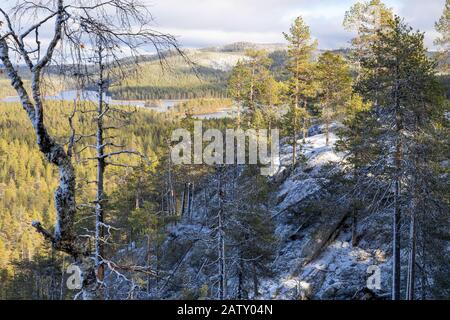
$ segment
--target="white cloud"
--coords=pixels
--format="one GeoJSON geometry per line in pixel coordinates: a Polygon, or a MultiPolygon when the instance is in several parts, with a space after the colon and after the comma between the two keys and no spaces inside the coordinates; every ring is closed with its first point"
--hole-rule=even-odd
{"type": "Polygon", "coordinates": [[[251,41],[259,43],[274,43],[281,42],[280,33],[276,32],[254,32],[232,31],[209,29],[206,30],[202,29],[198,29],[160,28],[159,30],[163,32],[173,34],[171,35],[177,36],[184,46],[189,47],[200,47],[217,46],[230,43],[244,41],[251,41]]]}
{"type": "MultiPolygon", "coordinates": [[[[353,34],[343,29],[342,23],[345,13],[357,0],[191,0],[141,0],[147,5],[154,18],[155,29],[176,35],[183,46],[188,47],[200,47],[221,45],[239,41],[259,42],[264,43],[284,42],[282,32],[287,31],[294,18],[301,15],[310,27],[313,37],[319,40],[319,48],[326,49],[340,48],[348,45],[353,34]]],[[[425,40],[427,46],[433,50],[433,41],[437,36],[434,30],[434,24],[441,14],[446,0],[384,0],[387,5],[393,8],[396,13],[404,18],[415,29],[419,29],[426,33],[425,40]]],[[[45,38],[52,33],[53,29],[52,23],[47,23],[41,31],[41,35],[45,38]]],[[[5,2],[5,7],[17,0],[0,0],[5,2]]]]}
{"type": "MultiPolygon", "coordinates": [[[[282,32],[287,30],[293,19],[298,15],[302,15],[310,26],[313,36],[319,40],[319,47],[325,49],[342,47],[347,45],[352,35],[341,27],[345,12],[357,0],[322,0],[318,1],[300,0],[145,0],[155,18],[155,23],[161,30],[173,32],[184,46],[191,47],[200,47],[223,44],[238,41],[265,42],[283,42],[282,32]]],[[[401,16],[416,29],[426,32],[426,43],[431,49],[434,36],[434,23],[439,17],[444,6],[445,0],[385,0],[387,5],[394,8],[395,12],[401,16]]]]}
{"type": "Polygon", "coordinates": [[[442,13],[446,0],[414,0],[402,1],[399,0],[395,1],[391,1],[396,3],[395,10],[402,17],[404,17],[405,21],[415,29],[425,32],[425,44],[432,49],[434,48],[433,43],[434,39],[438,36],[434,28],[434,23],[438,20],[442,13]]]}

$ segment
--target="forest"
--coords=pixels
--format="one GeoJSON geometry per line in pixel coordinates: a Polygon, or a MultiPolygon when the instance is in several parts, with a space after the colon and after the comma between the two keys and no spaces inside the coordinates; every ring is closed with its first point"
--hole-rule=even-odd
{"type": "MultiPolygon", "coordinates": [[[[183,49],[175,37],[147,27],[152,18],[146,5],[136,0],[57,1],[44,7],[31,0],[0,11],[0,299],[67,300],[153,300],[157,299],[218,300],[450,300],[449,122],[450,118],[450,0],[446,0],[441,16],[435,22],[437,52],[431,54],[425,43],[425,34],[409,24],[381,0],[357,1],[346,11],[342,26],[354,35],[348,49],[319,50],[320,45],[303,16],[296,17],[282,35],[285,46],[255,45],[243,42],[201,50],[183,49]],[[227,117],[202,119],[203,129],[280,130],[280,159],[276,172],[269,176],[259,175],[261,164],[173,164],[173,131],[182,128],[192,131],[199,116],[225,110],[234,110],[227,117]],[[79,92],[73,102],[46,98],[67,88],[79,92]],[[146,101],[144,107],[109,105],[106,98],[146,101]],[[152,110],[164,99],[182,100],[167,112],[152,110]],[[40,33],[47,24],[53,26],[49,43],[41,45],[40,33]],[[142,45],[151,43],[156,55],[142,56],[142,45]],[[86,89],[97,91],[95,102],[82,99],[86,89]],[[19,18],[32,12],[35,22],[19,18]],[[1,101],[15,95],[18,102],[1,101]]],[[[204,147],[210,142],[203,136],[204,147]]]]}

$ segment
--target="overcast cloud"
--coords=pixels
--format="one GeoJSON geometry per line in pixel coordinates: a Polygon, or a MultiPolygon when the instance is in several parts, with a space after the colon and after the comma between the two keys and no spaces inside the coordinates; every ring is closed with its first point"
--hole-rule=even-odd
{"type": "MultiPolygon", "coordinates": [[[[200,47],[221,45],[239,41],[244,41],[264,43],[278,43],[283,42],[282,32],[288,30],[290,24],[296,16],[301,15],[310,26],[313,36],[319,40],[319,48],[324,49],[333,49],[347,46],[352,34],[343,29],[342,24],[345,12],[357,0],[320,0],[316,1],[308,0],[145,0],[155,19],[155,25],[159,30],[169,32],[177,36],[182,45],[186,47],[200,47]]],[[[446,0],[385,0],[386,4],[394,9],[395,13],[405,18],[408,23],[416,29],[426,32],[426,43],[429,48],[433,48],[432,44],[435,37],[434,24],[441,14],[446,0]]]]}
{"type": "MultiPolygon", "coordinates": [[[[301,15],[310,27],[313,36],[319,40],[319,49],[334,49],[346,47],[353,35],[342,27],[342,23],[345,12],[358,0],[141,0],[147,5],[154,18],[155,29],[175,35],[183,47],[194,48],[223,45],[241,41],[264,43],[284,43],[282,32],[287,31],[290,25],[297,16],[301,15]]],[[[426,34],[425,42],[429,49],[434,50],[433,41],[438,36],[434,29],[434,23],[441,16],[446,0],[383,0],[387,5],[393,8],[395,13],[404,18],[413,28],[418,29],[426,34]]],[[[47,43],[54,27],[51,22],[44,25],[41,33],[43,46],[47,43]]],[[[0,6],[6,9],[17,2],[17,0],[0,0],[0,6]]]]}

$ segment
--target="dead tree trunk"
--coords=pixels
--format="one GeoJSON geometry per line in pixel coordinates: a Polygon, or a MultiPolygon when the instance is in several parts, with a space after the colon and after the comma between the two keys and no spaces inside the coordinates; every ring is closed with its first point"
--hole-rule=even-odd
{"type": "Polygon", "coordinates": [[[104,243],[105,239],[104,230],[104,186],[105,158],[105,152],[103,132],[103,118],[105,113],[104,106],[104,88],[105,84],[104,77],[104,68],[102,52],[102,46],[99,44],[98,51],[99,81],[98,82],[98,100],[96,120],[96,143],[97,165],[96,188],[95,211],[95,262],[97,279],[99,286],[99,297],[102,296],[100,288],[104,279],[105,265],[103,261],[104,257],[104,243]]]}
{"type": "Polygon", "coordinates": [[[415,284],[415,270],[416,258],[415,260],[416,252],[416,221],[415,212],[413,212],[411,217],[410,228],[410,248],[408,266],[407,289],[407,293],[406,300],[414,300],[415,284]]]}
{"type": "Polygon", "coordinates": [[[217,242],[218,251],[219,287],[219,299],[222,300],[225,298],[226,294],[225,290],[226,282],[225,258],[225,241],[224,239],[225,235],[223,214],[224,212],[224,200],[223,179],[221,170],[219,167],[218,172],[218,192],[219,208],[217,217],[218,221],[218,244],[217,242]]]}
{"type": "Polygon", "coordinates": [[[184,186],[183,193],[182,191],[181,208],[181,216],[184,216],[186,208],[186,204],[187,190],[187,183],[185,183],[184,186]]]}
{"type": "Polygon", "coordinates": [[[358,209],[354,206],[352,214],[352,247],[356,247],[357,245],[357,227],[358,213],[358,209]]]}
{"type": "MultiPolygon", "coordinates": [[[[393,233],[393,256],[392,279],[392,300],[400,300],[400,293],[401,281],[400,277],[401,269],[400,235],[401,217],[401,202],[400,204],[401,188],[402,162],[402,143],[401,136],[403,127],[402,118],[400,107],[399,86],[399,81],[397,78],[394,95],[395,97],[395,110],[396,132],[396,147],[394,159],[395,167],[394,185],[395,183],[394,199],[393,233]]],[[[396,74],[399,75],[398,66],[397,68],[396,74]]]]}
{"type": "Polygon", "coordinates": [[[54,234],[48,231],[37,221],[33,221],[33,227],[52,243],[53,248],[71,255],[82,272],[83,296],[87,300],[95,295],[95,274],[92,262],[89,256],[89,251],[84,243],[77,241],[74,230],[74,220],[76,212],[75,184],[76,180],[75,170],[71,160],[71,156],[48,132],[44,122],[44,111],[40,88],[42,71],[52,59],[53,53],[62,36],[62,26],[65,20],[63,0],[58,0],[55,24],[55,31],[45,54],[41,59],[34,64],[25,48],[23,37],[17,36],[14,32],[8,15],[2,10],[10,29],[9,33],[18,43],[21,54],[32,74],[32,83],[31,87],[33,102],[24,86],[23,82],[17,71],[10,60],[9,47],[5,36],[0,35],[0,58],[11,82],[19,97],[22,107],[26,112],[35,132],[38,147],[48,162],[58,167],[59,175],[59,184],[54,194],[55,207],[57,215],[54,234]]]}
{"type": "Polygon", "coordinates": [[[187,210],[187,214],[190,220],[191,217],[192,219],[192,213],[194,198],[194,185],[193,183],[189,183],[188,186],[188,201],[187,210]]]}

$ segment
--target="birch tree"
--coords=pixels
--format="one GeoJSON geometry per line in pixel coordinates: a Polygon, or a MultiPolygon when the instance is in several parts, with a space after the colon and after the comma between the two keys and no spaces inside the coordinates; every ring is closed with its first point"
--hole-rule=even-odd
{"type": "MultiPolygon", "coordinates": [[[[48,162],[54,164],[59,170],[60,181],[54,197],[57,217],[53,233],[36,220],[32,225],[49,241],[55,249],[66,253],[73,257],[81,271],[82,281],[82,294],[85,299],[95,298],[97,285],[95,269],[87,243],[76,234],[74,223],[76,212],[76,174],[72,161],[72,142],[66,148],[49,133],[44,121],[45,106],[41,94],[41,86],[44,72],[52,63],[56,63],[58,58],[56,52],[63,42],[72,47],[74,53],[82,49],[85,37],[90,33],[102,34],[105,39],[115,40],[121,43],[121,47],[136,55],[138,48],[149,42],[161,56],[161,50],[173,47],[178,48],[175,38],[151,29],[151,17],[145,6],[134,0],[90,1],[69,1],[59,0],[53,1],[22,2],[8,10],[0,8],[2,20],[6,26],[0,32],[0,59],[6,72],[35,131],[37,145],[48,162]],[[26,89],[17,68],[12,61],[16,56],[24,63],[31,74],[32,80],[31,90],[26,89]],[[43,30],[53,25],[48,46],[43,44],[43,30]]],[[[63,57],[67,64],[75,62],[80,55],[76,54],[63,57]]]]}

